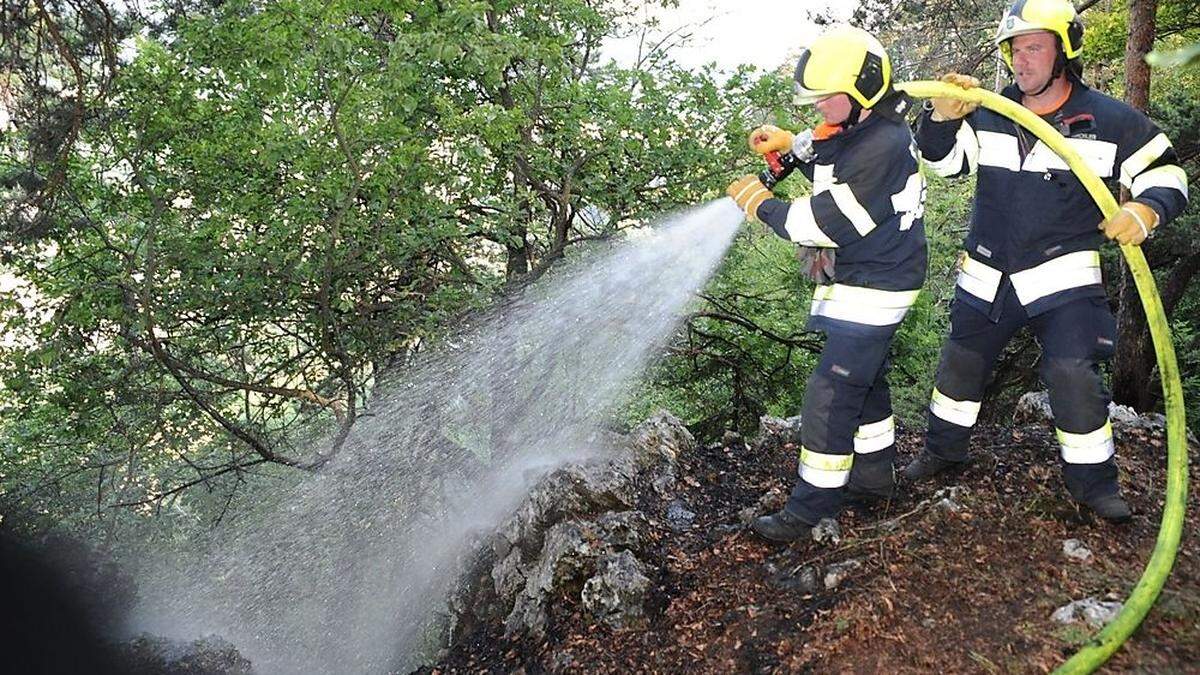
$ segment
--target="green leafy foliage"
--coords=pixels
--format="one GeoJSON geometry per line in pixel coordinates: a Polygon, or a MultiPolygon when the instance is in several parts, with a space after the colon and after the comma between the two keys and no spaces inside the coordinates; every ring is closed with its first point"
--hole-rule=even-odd
{"type": "MultiPolygon", "coordinates": [[[[371,400],[376,380],[450,333],[463,317],[548,272],[588,241],[614,237],[676,209],[719,197],[732,178],[761,168],[744,144],[749,129],[766,122],[797,130],[815,123],[813,110],[790,107],[790,63],[766,74],[747,68],[722,78],[708,68],[682,70],[663,53],[629,69],[599,59],[603,40],[636,29],[637,8],[607,1],[279,2],[180,3],[164,16],[103,18],[52,1],[42,16],[6,6],[8,63],[35,69],[0,88],[0,265],[0,501],[53,522],[111,521],[117,504],[205,523],[254,501],[236,490],[247,471],[285,477],[326,462],[371,400]]],[[[752,430],[761,414],[795,415],[823,337],[804,331],[811,284],[801,278],[791,245],[756,227],[746,227],[673,343],[624,412],[632,420],[668,406],[706,438],[727,429],[752,430]]],[[[891,378],[896,413],[908,425],[922,425],[953,290],[957,252],[968,221],[972,182],[931,179],[925,213],[931,254],[927,286],[896,337],[891,378]]],[[[931,78],[952,67],[1004,79],[993,63],[989,36],[1003,4],[914,3],[866,2],[857,18],[879,29],[903,78],[931,78]]],[[[1174,289],[1171,314],[1193,428],[1200,429],[1196,264],[1200,206],[1189,210],[1145,247],[1162,289],[1174,289]]],[[[1156,68],[1151,112],[1177,147],[1190,177],[1200,173],[1200,82],[1195,67],[1156,68]]],[[[1086,11],[1088,80],[1117,95],[1128,25],[1123,3],[1107,2],[1086,11]]],[[[1194,1],[1159,2],[1159,49],[1189,49],[1198,37],[1194,1]]],[[[1037,380],[1029,360],[1004,358],[992,396],[1005,402],[1037,380]]],[[[806,183],[797,177],[779,187],[782,198],[806,194],[806,183]]],[[[459,440],[485,454],[486,439],[464,433],[459,440]]]]}
{"type": "Polygon", "coordinates": [[[629,9],[617,3],[517,1],[364,3],[293,0],[280,3],[231,2],[179,15],[140,39],[104,95],[92,102],[53,198],[39,191],[55,165],[36,152],[24,126],[5,136],[0,161],[7,218],[53,225],[9,229],[0,246],[17,293],[0,301],[5,338],[0,345],[0,476],[8,503],[56,518],[104,515],[115,505],[180,506],[198,518],[220,516],[244,472],[320,466],[337,452],[349,428],[369,404],[375,380],[444,336],[462,314],[487,305],[505,288],[538,277],[582,241],[611,237],[660,213],[717,195],[743,136],[739,112],[758,81],[745,75],[720,85],[709,70],[685,71],[669,63],[634,71],[598,61],[600,41],[626,28],[629,9]],[[214,491],[210,501],[189,487],[214,491]]]}

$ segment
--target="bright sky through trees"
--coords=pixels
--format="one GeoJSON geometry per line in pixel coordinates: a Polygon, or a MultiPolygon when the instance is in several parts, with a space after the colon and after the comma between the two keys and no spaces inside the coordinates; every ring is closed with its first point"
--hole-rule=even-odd
{"type": "MultiPolygon", "coordinates": [[[[832,12],[838,19],[847,20],[858,2],[831,2],[823,0],[680,0],[678,8],[659,9],[654,13],[661,20],[657,38],[647,41],[651,44],[665,34],[678,30],[679,34],[692,32],[694,36],[689,45],[676,49],[674,55],[676,61],[686,66],[696,67],[713,60],[720,69],[728,71],[742,64],[754,65],[762,69],[772,69],[790,60],[799,47],[820,32],[821,28],[811,22],[810,13],[832,12]]],[[[606,44],[606,53],[623,65],[631,65],[637,58],[639,41],[637,36],[606,44]]]]}

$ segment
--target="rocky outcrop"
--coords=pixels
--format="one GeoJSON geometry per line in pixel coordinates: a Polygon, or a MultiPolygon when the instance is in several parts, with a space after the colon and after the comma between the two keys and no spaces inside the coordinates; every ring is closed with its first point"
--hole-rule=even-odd
{"type": "Polygon", "coordinates": [[[132,675],[252,675],[251,662],[240,654],[234,646],[215,636],[188,642],[144,635],[121,645],[119,649],[123,670],[132,675]]]}
{"type": "Polygon", "coordinates": [[[799,447],[801,442],[800,432],[802,424],[800,415],[786,418],[780,418],[763,415],[759,421],[759,434],[751,445],[756,454],[783,447],[789,444],[799,447]]]}
{"type": "MultiPolygon", "coordinates": [[[[696,442],[680,421],[667,413],[659,413],[637,427],[615,453],[601,461],[562,468],[546,476],[480,552],[451,606],[451,638],[481,623],[501,622],[507,636],[541,637],[546,631],[550,605],[563,593],[579,598],[581,606],[597,620],[619,628],[639,625],[645,616],[643,603],[655,572],[637,557],[644,551],[650,526],[646,517],[637,507],[639,494],[651,494],[670,499],[678,477],[678,456],[694,448],[696,442]]],[[[695,515],[680,504],[669,516],[670,527],[686,529],[695,515]]]]}
{"type": "MultiPolygon", "coordinates": [[[[1115,429],[1122,430],[1139,430],[1157,433],[1165,433],[1167,425],[1166,417],[1159,413],[1139,413],[1131,407],[1109,402],[1109,417],[1115,429]]],[[[1030,424],[1053,423],[1054,416],[1050,405],[1048,392],[1044,391],[1026,392],[1020,397],[1014,411],[1013,420],[1014,424],[1030,424]]],[[[1198,445],[1196,437],[1189,431],[1187,436],[1189,444],[1198,445]]]]}
{"type": "Polygon", "coordinates": [[[581,600],[585,609],[615,628],[631,628],[642,624],[645,617],[644,606],[645,595],[651,584],[647,566],[636,558],[629,550],[623,550],[618,553],[608,555],[599,561],[598,568],[599,572],[585,583],[581,592],[581,600]]]}

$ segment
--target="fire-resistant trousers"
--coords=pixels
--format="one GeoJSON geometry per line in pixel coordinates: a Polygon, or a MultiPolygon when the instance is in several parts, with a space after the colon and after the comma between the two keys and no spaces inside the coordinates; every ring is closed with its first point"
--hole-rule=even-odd
{"type": "Polygon", "coordinates": [[[894,331],[884,335],[867,337],[836,334],[829,335],[817,366],[809,378],[802,405],[799,477],[785,508],[802,521],[814,526],[822,518],[835,517],[841,509],[847,484],[867,492],[890,493],[894,483],[895,427],[886,375],[888,368],[887,358],[894,331]]]}
{"type": "Polygon", "coordinates": [[[1115,320],[1104,298],[1081,298],[1029,318],[1009,287],[1002,289],[1001,307],[990,317],[963,302],[955,301],[951,309],[951,333],[942,350],[928,416],[926,449],[935,456],[954,462],[966,461],[969,438],[978,416],[984,389],[996,359],[1013,335],[1024,325],[1029,325],[1043,349],[1038,373],[1048,390],[1060,449],[1064,480],[1073,498],[1085,502],[1119,492],[1112,431],[1108,416],[1109,393],[1104,384],[1099,365],[1110,358],[1115,350],[1115,320]]]}

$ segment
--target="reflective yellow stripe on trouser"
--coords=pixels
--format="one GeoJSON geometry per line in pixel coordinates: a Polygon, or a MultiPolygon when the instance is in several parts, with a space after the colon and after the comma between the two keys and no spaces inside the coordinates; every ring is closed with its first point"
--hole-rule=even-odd
{"type": "Polygon", "coordinates": [[[1107,420],[1103,426],[1092,432],[1080,434],[1066,432],[1056,428],[1056,434],[1061,446],[1062,457],[1065,462],[1071,464],[1098,464],[1106,461],[1115,454],[1115,450],[1111,422],[1107,420]]]}
{"type": "Polygon", "coordinates": [[[859,454],[867,454],[880,451],[894,444],[895,440],[895,427],[894,416],[889,416],[883,420],[859,426],[854,438],[854,453],[859,454]]]}
{"type": "Polygon", "coordinates": [[[966,427],[972,427],[976,422],[982,402],[965,400],[960,401],[950,398],[935,388],[931,398],[930,411],[939,418],[955,425],[966,427]]]}
{"type": "Polygon", "coordinates": [[[853,454],[831,454],[814,452],[802,446],[800,455],[799,468],[800,477],[815,487],[824,488],[834,488],[841,487],[847,484],[853,461],[853,454]]]}

